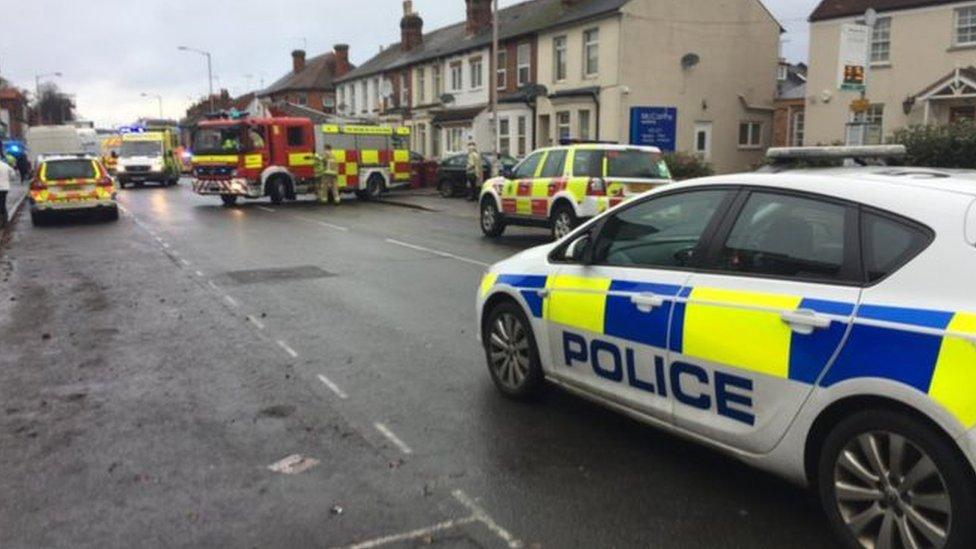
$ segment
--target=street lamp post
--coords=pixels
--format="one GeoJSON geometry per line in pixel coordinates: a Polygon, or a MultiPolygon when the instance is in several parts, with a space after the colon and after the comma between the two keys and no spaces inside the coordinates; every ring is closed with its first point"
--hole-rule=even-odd
{"type": "Polygon", "coordinates": [[[205,56],[207,60],[209,91],[210,112],[215,112],[212,65],[212,57],[210,53],[206,51],[185,46],[180,46],[177,48],[181,51],[185,51],[197,53],[205,56]]]}
{"type": "Polygon", "coordinates": [[[147,98],[149,97],[156,98],[158,102],[159,118],[161,119],[164,117],[163,112],[163,100],[161,94],[156,94],[144,92],[140,95],[147,98]]]}
{"type": "Polygon", "coordinates": [[[35,99],[38,103],[38,120],[41,125],[44,123],[42,110],[40,108],[40,83],[42,78],[53,77],[62,77],[62,73],[58,71],[58,72],[47,73],[43,74],[35,74],[35,99]]]}
{"type": "Polygon", "coordinates": [[[493,145],[494,157],[492,165],[492,176],[498,176],[500,169],[500,153],[499,149],[500,135],[500,121],[498,111],[498,96],[497,81],[499,68],[498,63],[499,33],[498,0],[494,0],[493,5],[493,13],[492,58],[490,66],[494,70],[489,78],[492,102],[492,113],[494,132],[494,141],[493,145]]]}

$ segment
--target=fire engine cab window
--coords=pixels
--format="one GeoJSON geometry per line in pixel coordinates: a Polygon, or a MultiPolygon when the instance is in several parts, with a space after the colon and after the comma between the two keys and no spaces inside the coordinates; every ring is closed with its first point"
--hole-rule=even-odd
{"type": "Polygon", "coordinates": [[[719,268],[724,271],[807,279],[836,280],[844,277],[846,207],[818,200],[786,195],[755,193],[750,197],[735,224],[722,250],[719,268]]]}
{"type": "Polygon", "coordinates": [[[874,213],[864,213],[862,218],[863,258],[865,269],[869,282],[875,282],[890,275],[925,249],[931,241],[931,234],[919,227],[874,213]]]}
{"type": "Polygon", "coordinates": [[[253,149],[262,149],[265,147],[265,143],[263,135],[263,130],[260,128],[251,128],[248,132],[250,142],[253,149]]]}
{"type": "Polygon", "coordinates": [[[292,147],[296,147],[301,146],[305,144],[305,135],[302,127],[291,127],[287,129],[287,140],[288,146],[292,147]]]}
{"type": "Polygon", "coordinates": [[[549,152],[545,161],[540,177],[547,178],[561,177],[564,173],[564,168],[567,151],[562,149],[558,150],[553,150],[549,152]]]}
{"type": "Polygon", "coordinates": [[[727,195],[722,189],[681,193],[655,198],[625,209],[607,220],[598,237],[594,257],[596,264],[610,266],[672,268],[688,266],[706,228],[727,195]]]}
{"type": "Polygon", "coordinates": [[[514,174],[514,179],[526,179],[533,178],[535,174],[543,155],[543,152],[538,152],[531,155],[518,165],[514,174]]]}
{"type": "Polygon", "coordinates": [[[573,161],[573,175],[577,177],[594,177],[598,178],[603,177],[603,169],[604,151],[600,150],[583,150],[579,149],[575,151],[573,161]]]}

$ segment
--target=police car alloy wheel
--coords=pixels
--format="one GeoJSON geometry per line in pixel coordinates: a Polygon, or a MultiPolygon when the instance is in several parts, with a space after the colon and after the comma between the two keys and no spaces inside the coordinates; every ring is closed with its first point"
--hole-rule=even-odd
{"type": "Polygon", "coordinates": [[[543,383],[543,375],[534,336],[528,319],[518,306],[512,303],[502,303],[493,309],[489,314],[483,338],[489,369],[494,383],[502,393],[511,398],[520,399],[529,398],[537,393],[543,383]]]}
{"type": "Polygon", "coordinates": [[[494,201],[489,196],[482,201],[481,210],[480,221],[482,232],[489,237],[496,237],[501,235],[505,227],[494,201]]]}
{"type": "Polygon", "coordinates": [[[821,458],[818,481],[822,500],[829,519],[848,546],[870,548],[932,548],[973,547],[976,542],[972,517],[976,516],[973,481],[962,458],[928,426],[908,416],[884,410],[862,412],[840,423],[827,438],[821,458]]]}
{"type": "Polygon", "coordinates": [[[552,228],[552,235],[554,239],[561,239],[570,233],[578,224],[575,214],[567,205],[559,205],[553,215],[552,228]]]}

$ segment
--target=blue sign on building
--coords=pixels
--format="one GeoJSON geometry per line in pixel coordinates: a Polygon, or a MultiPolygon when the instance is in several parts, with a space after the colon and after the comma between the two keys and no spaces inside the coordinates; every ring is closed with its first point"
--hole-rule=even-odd
{"type": "Polygon", "coordinates": [[[673,107],[631,107],[630,144],[652,146],[667,152],[672,152],[676,150],[677,115],[677,109],[673,107]]]}

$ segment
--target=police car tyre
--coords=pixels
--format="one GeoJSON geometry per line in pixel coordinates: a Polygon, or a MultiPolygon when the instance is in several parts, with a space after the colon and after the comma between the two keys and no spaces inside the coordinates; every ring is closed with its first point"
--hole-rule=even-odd
{"type": "Polygon", "coordinates": [[[226,207],[234,207],[237,203],[238,197],[235,195],[228,195],[224,194],[226,195],[221,195],[222,204],[226,207]]]}
{"type": "Polygon", "coordinates": [[[483,234],[490,238],[495,238],[501,236],[505,229],[505,223],[492,197],[487,196],[481,201],[480,214],[480,224],[483,234]]]}
{"type": "Polygon", "coordinates": [[[117,207],[113,207],[106,210],[103,215],[105,220],[109,222],[114,222],[119,220],[119,211],[117,207]]]}
{"type": "Polygon", "coordinates": [[[841,421],[827,436],[822,447],[817,474],[818,491],[825,511],[835,531],[847,547],[932,547],[959,548],[976,547],[976,490],[972,473],[964,457],[953,447],[951,442],[929,425],[909,415],[889,410],[878,409],[860,412],[841,421]]]}
{"type": "Polygon", "coordinates": [[[272,177],[267,184],[267,194],[273,204],[280,204],[284,201],[285,195],[285,190],[284,185],[280,177],[272,177]]]}
{"type": "Polygon", "coordinates": [[[552,235],[554,239],[559,240],[567,235],[579,226],[579,220],[574,210],[567,203],[559,203],[554,207],[550,220],[552,235]]]}
{"type": "Polygon", "coordinates": [[[520,307],[512,302],[506,301],[497,305],[489,312],[484,328],[483,341],[490,374],[495,385],[506,397],[517,400],[527,400],[537,395],[544,386],[544,377],[536,343],[530,322],[520,307]]]}

